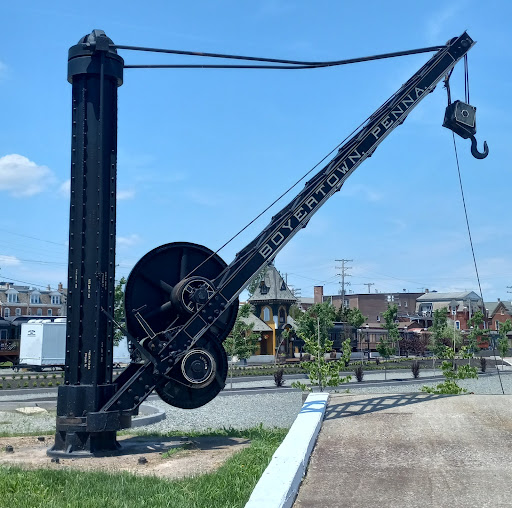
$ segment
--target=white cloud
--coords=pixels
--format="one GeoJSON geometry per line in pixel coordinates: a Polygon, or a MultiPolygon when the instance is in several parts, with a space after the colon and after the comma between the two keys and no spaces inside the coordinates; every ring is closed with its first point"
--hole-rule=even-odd
{"type": "Polygon", "coordinates": [[[0,267],[12,266],[16,266],[21,264],[20,260],[14,256],[2,255],[0,255],[0,267]]]}
{"type": "Polygon", "coordinates": [[[135,234],[130,234],[132,235],[124,236],[117,236],[117,245],[121,247],[130,247],[139,243],[141,239],[140,239],[139,235],[135,234]]]}
{"type": "Polygon", "coordinates": [[[65,197],[69,197],[70,195],[70,180],[68,179],[59,186],[58,193],[63,196],[65,197]]]}
{"type": "Polygon", "coordinates": [[[15,154],[11,154],[0,158],[0,191],[4,190],[9,192],[13,197],[26,197],[34,195],[43,191],[56,180],[52,171],[47,166],[40,166],[21,155],[15,154]]]}
{"type": "Polygon", "coordinates": [[[127,189],[129,190],[118,190],[117,193],[117,200],[124,200],[133,199],[135,195],[135,190],[131,189],[127,189]]]}

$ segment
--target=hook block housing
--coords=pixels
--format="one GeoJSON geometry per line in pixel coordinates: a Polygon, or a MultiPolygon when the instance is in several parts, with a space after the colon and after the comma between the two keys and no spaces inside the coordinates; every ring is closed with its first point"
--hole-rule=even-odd
{"type": "Polygon", "coordinates": [[[466,139],[470,138],[476,134],[476,108],[464,102],[458,100],[455,101],[446,108],[443,126],[451,130],[463,138],[466,139]]]}

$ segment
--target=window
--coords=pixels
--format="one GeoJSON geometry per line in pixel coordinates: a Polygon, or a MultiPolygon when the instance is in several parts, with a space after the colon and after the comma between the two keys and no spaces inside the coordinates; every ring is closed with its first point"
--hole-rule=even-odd
{"type": "Polygon", "coordinates": [[[4,317],[10,317],[10,309],[8,308],[7,307],[4,311],[4,317]]]}
{"type": "Polygon", "coordinates": [[[401,301],[397,301],[397,306],[400,307],[401,307],[401,301]]]}
{"type": "Polygon", "coordinates": [[[284,324],[286,321],[286,313],[284,309],[282,307],[279,311],[279,322],[280,324],[284,324]]]}
{"type": "Polygon", "coordinates": [[[268,307],[264,307],[263,312],[263,321],[270,321],[270,309],[268,307]]]}
{"type": "Polygon", "coordinates": [[[17,293],[13,292],[7,294],[7,299],[8,303],[17,303],[18,301],[18,297],[17,293]]]}
{"type": "Polygon", "coordinates": [[[500,322],[499,321],[495,321],[495,327],[496,331],[499,331],[500,322]]]}
{"type": "Polygon", "coordinates": [[[404,301],[404,307],[407,308],[408,306],[408,302],[406,301],[404,301]]]}
{"type": "Polygon", "coordinates": [[[22,312],[21,313],[21,308],[16,308],[15,311],[15,315],[17,316],[21,316],[22,312]]]}
{"type": "Polygon", "coordinates": [[[281,286],[281,291],[285,291],[286,289],[286,285],[283,279],[281,286]]]}
{"type": "Polygon", "coordinates": [[[380,315],[377,315],[377,322],[380,322],[380,315]]]}
{"type": "Polygon", "coordinates": [[[4,330],[0,330],[0,339],[2,340],[6,340],[7,338],[7,330],[3,329],[4,330]]]}
{"type": "Polygon", "coordinates": [[[52,316],[52,309],[48,309],[47,311],[47,315],[50,316],[52,316]]]}
{"type": "Polygon", "coordinates": [[[42,316],[42,310],[43,309],[39,308],[37,310],[37,316],[42,316]]]}
{"type": "Polygon", "coordinates": [[[390,302],[394,302],[394,295],[387,295],[387,301],[390,302]]]}
{"type": "Polygon", "coordinates": [[[41,303],[40,298],[40,293],[32,293],[30,296],[30,303],[33,304],[39,304],[41,303]]]}
{"type": "Polygon", "coordinates": [[[260,292],[263,296],[263,294],[267,294],[269,288],[266,286],[265,281],[261,281],[260,284],[260,292]]]}
{"type": "Polygon", "coordinates": [[[455,321],[455,328],[458,330],[460,330],[460,321],[455,321]]]}
{"type": "Polygon", "coordinates": [[[501,308],[500,313],[502,315],[504,315],[504,310],[505,309],[501,308]]]}
{"type": "Polygon", "coordinates": [[[54,305],[60,305],[61,301],[60,299],[60,295],[52,295],[51,298],[51,304],[54,305]]]}

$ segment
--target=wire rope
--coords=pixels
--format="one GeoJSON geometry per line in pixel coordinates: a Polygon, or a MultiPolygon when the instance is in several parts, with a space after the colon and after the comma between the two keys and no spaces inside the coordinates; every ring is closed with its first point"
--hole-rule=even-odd
{"type": "MultiPolygon", "coordinates": [[[[455,136],[452,130],[452,136],[454,149],[459,182],[463,206],[466,223],[475,271],[479,289],[480,295],[482,301],[484,317],[485,317],[485,307],[478,268],[477,264],[468,216],[467,209],[463,187],[462,181],[459,161],[455,137],[455,136]]],[[[500,372],[497,367],[498,378],[499,378],[502,394],[505,394],[500,372]]],[[[495,341],[492,341],[493,355],[496,360],[496,354],[495,341]]]]}

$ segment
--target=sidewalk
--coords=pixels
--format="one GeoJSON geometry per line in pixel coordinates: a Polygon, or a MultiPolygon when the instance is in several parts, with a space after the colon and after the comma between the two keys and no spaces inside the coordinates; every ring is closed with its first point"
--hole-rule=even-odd
{"type": "Polygon", "coordinates": [[[502,507],[511,505],[512,489],[512,396],[469,395],[461,396],[441,396],[424,394],[371,395],[331,395],[316,446],[311,457],[307,474],[300,488],[294,507],[378,508],[461,507],[502,507]]]}

